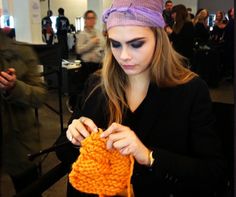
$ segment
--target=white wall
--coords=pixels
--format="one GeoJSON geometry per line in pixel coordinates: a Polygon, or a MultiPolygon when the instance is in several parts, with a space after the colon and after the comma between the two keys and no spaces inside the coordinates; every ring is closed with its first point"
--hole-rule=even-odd
{"type": "Polygon", "coordinates": [[[110,0],[103,0],[103,7],[106,9],[110,8],[112,3],[112,1],[110,0]]]}
{"type": "Polygon", "coordinates": [[[225,12],[226,14],[228,10],[232,7],[234,7],[234,0],[216,0],[212,1],[208,0],[209,1],[205,0],[198,0],[198,7],[201,8],[206,8],[210,11],[208,12],[214,14],[216,13],[216,11],[220,10],[225,12]]]}
{"type": "Polygon", "coordinates": [[[103,28],[102,15],[104,11],[105,10],[110,7],[111,7],[111,0],[87,0],[88,2],[88,9],[93,10],[96,12],[98,20],[97,19],[96,28],[99,29],[101,32],[103,28]]]}
{"type": "Polygon", "coordinates": [[[16,40],[19,41],[36,44],[40,44],[42,43],[41,24],[40,9],[40,5],[39,0],[27,0],[21,1],[17,0],[13,0],[13,8],[14,18],[16,33],[16,40]]]}

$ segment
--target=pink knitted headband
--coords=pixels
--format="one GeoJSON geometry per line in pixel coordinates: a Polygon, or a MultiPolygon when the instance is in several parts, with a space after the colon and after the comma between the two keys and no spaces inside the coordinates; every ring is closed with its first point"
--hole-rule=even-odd
{"type": "Polygon", "coordinates": [[[141,26],[156,27],[160,27],[162,28],[166,25],[162,16],[162,8],[163,4],[162,0],[113,0],[113,3],[111,8],[106,10],[103,14],[103,22],[106,23],[107,30],[108,29],[112,28],[110,27],[119,26],[124,26],[128,25],[141,26]]]}

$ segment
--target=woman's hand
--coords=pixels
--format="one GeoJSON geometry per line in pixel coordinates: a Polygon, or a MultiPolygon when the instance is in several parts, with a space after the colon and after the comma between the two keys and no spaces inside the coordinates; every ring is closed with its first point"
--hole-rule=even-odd
{"type": "Polygon", "coordinates": [[[2,71],[0,74],[0,89],[4,90],[8,92],[14,88],[15,87],[16,79],[16,72],[14,68],[10,68],[6,71],[2,71]]]}
{"type": "Polygon", "coordinates": [[[89,136],[91,132],[97,132],[98,130],[98,129],[94,122],[90,119],[86,117],[81,117],[78,119],[76,119],[72,121],[72,122],[69,126],[66,132],[66,135],[68,139],[69,140],[75,145],[80,145],[82,140],[89,136]]]}
{"type": "Polygon", "coordinates": [[[149,156],[150,151],[149,150],[139,139],[134,132],[130,128],[117,123],[112,123],[110,127],[101,134],[102,139],[103,138],[108,138],[107,143],[107,148],[109,149],[114,148],[120,151],[121,154],[126,155],[127,155],[131,154],[136,160],[139,164],[146,165],[150,165],[149,156]]]}

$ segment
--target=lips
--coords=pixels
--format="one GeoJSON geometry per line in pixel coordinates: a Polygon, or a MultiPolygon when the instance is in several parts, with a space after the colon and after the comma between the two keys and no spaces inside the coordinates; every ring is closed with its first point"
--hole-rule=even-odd
{"type": "Polygon", "coordinates": [[[126,69],[132,69],[136,66],[134,65],[123,65],[123,68],[126,69]]]}

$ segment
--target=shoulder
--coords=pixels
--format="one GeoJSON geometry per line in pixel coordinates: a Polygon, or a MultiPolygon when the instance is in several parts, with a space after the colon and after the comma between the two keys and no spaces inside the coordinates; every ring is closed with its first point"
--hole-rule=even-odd
{"type": "Polygon", "coordinates": [[[207,87],[207,85],[205,81],[198,76],[196,76],[188,82],[187,81],[186,85],[199,86],[204,87],[202,86],[207,87]]]}
{"type": "Polygon", "coordinates": [[[165,97],[173,97],[176,101],[179,100],[185,100],[186,102],[190,102],[194,100],[198,97],[200,96],[209,97],[209,92],[208,87],[205,81],[204,81],[199,77],[194,77],[194,78],[187,82],[187,83],[179,85],[173,87],[161,88],[162,95],[165,97]]]}
{"type": "Polygon", "coordinates": [[[181,89],[180,94],[184,95],[185,98],[184,99],[187,104],[187,102],[191,103],[194,102],[194,103],[198,102],[203,103],[210,103],[211,101],[210,93],[209,90],[208,86],[204,80],[199,77],[194,77],[194,78],[185,84],[181,85],[179,88],[181,89]]]}
{"type": "Polygon", "coordinates": [[[195,77],[188,82],[184,84],[177,86],[179,88],[185,89],[189,91],[190,92],[206,91],[208,91],[208,87],[205,81],[199,77],[197,76],[195,77]]]}

